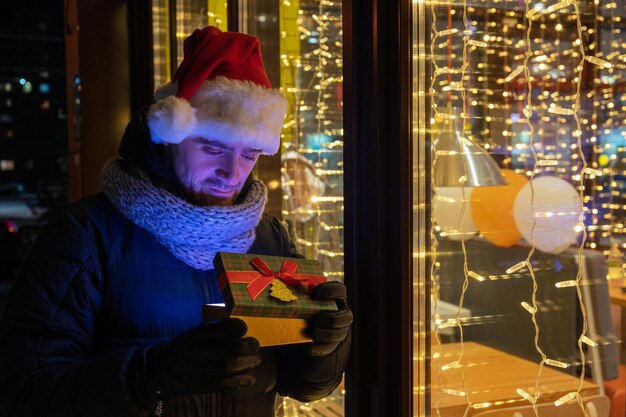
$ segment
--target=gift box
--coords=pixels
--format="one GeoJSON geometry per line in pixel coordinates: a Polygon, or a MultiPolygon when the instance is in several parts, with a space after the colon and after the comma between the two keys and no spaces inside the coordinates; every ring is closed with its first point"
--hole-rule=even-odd
{"type": "Polygon", "coordinates": [[[248,327],[247,335],[257,338],[262,346],[307,342],[311,340],[303,332],[306,326],[306,319],[322,311],[336,311],[337,307],[335,301],[320,301],[311,299],[309,293],[314,286],[326,281],[321,269],[320,263],[316,260],[259,255],[218,252],[214,260],[214,264],[225,305],[203,305],[203,320],[213,320],[226,317],[238,317],[245,321],[248,327]]]}

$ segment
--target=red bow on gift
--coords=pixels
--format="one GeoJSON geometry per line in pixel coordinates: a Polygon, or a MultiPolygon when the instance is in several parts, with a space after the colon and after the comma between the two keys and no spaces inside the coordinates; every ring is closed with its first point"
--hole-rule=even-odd
{"type": "Polygon", "coordinates": [[[255,257],[250,262],[261,274],[250,282],[247,288],[252,299],[255,300],[274,279],[279,279],[288,285],[299,285],[313,287],[319,283],[326,282],[323,276],[304,274],[295,274],[298,267],[296,262],[286,259],[284,261],[279,272],[272,271],[266,263],[260,257],[255,257]]]}

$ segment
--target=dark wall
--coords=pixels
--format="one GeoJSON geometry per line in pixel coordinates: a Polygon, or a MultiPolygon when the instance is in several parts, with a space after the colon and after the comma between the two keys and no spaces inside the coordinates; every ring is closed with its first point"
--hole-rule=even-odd
{"type": "Polygon", "coordinates": [[[128,53],[127,2],[119,0],[100,1],[92,0],[83,0],[78,2],[79,30],[79,62],[82,86],[81,95],[81,115],[82,119],[81,140],[82,196],[90,195],[100,190],[99,174],[103,164],[109,159],[117,155],[117,148],[125,127],[131,116],[131,102],[129,90],[129,62],[128,53]]]}

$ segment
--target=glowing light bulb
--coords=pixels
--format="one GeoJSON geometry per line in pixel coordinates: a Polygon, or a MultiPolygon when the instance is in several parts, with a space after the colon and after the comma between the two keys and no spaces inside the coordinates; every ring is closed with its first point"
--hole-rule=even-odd
{"type": "Polygon", "coordinates": [[[578,394],[575,392],[571,392],[563,396],[556,401],[554,403],[557,407],[562,405],[575,398],[578,394]]]}
{"type": "Polygon", "coordinates": [[[523,301],[522,303],[521,301],[521,306],[527,311],[531,314],[533,314],[536,312],[536,308],[534,308],[529,304],[527,302],[523,301]]]}
{"type": "Polygon", "coordinates": [[[505,78],[505,82],[509,82],[519,75],[522,72],[527,68],[525,66],[521,66],[519,67],[518,67],[505,78]]]}
{"type": "Polygon", "coordinates": [[[473,271],[469,271],[468,274],[468,276],[473,278],[480,282],[484,281],[487,279],[483,276],[478,274],[473,271]]]}
{"type": "Polygon", "coordinates": [[[563,281],[555,283],[555,287],[558,288],[576,287],[577,283],[575,280],[566,280],[568,281],[563,281]]]}
{"type": "Polygon", "coordinates": [[[559,361],[547,358],[543,361],[547,364],[551,366],[553,366],[561,368],[568,368],[569,366],[569,364],[559,361]]]}
{"type": "Polygon", "coordinates": [[[518,271],[526,267],[527,267],[527,261],[523,261],[516,264],[506,270],[506,274],[510,274],[518,271]]]}
{"type": "Polygon", "coordinates": [[[548,112],[555,114],[564,115],[571,115],[575,114],[575,111],[571,109],[564,108],[559,106],[552,106],[548,108],[548,112]]]}
{"type": "Polygon", "coordinates": [[[611,68],[614,66],[610,63],[602,59],[598,58],[594,56],[586,56],[586,60],[591,63],[597,66],[604,68],[611,68]]]}
{"type": "Polygon", "coordinates": [[[597,346],[597,344],[596,342],[585,335],[581,335],[581,341],[589,346],[593,347],[597,346]]]}
{"type": "Polygon", "coordinates": [[[440,370],[445,371],[451,369],[456,369],[461,367],[461,365],[459,361],[456,361],[449,363],[442,366],[440,370]]]}
{"type": "Polygon", "coordinates": [[[444,387],[443,391],[451,395],[458,396],[466,396],[466,393],[463,391],[451,389],[445,388],[444,387]]]}
{"type": "Polygon", "coordinates": [[[531,395],[525,391],[520,388],[519,387],[516,391],[519,395],[528,401],[532,404],[536,403],[536,399],[531,395]]]}

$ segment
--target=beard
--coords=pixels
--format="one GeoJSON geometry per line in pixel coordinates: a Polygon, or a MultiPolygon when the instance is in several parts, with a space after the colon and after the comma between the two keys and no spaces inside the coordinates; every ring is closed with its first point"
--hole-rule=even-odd
{"type": "Polygon", "coordinates": [[[189,162],[189,155],[194,153],[191,151],[185,151],[184,144],[166,146],[164,151],[166,159],[168,159],[177,180],[180,193],[189,202],[197,206],[229,206],[233,205],[241,190],[242,185],[238,184],[234,186],[226,183],[221,179],[209,176],[207,179],[208,169],[204,169],[194,168],[197,164],[193,162],[196,158],[189,162]]]}
{"type": "Polygon", "coordinates": [[[198,206],[232,206],[238,195],[238,189],[235,187],[229,187],[220,181],[212,179],[193,184],[191,187],[185,189],[186,196],[190,202],[198,206]],[[211,187],[220,191],[231,192],[233,193],[229,196],[225,196],[215,195],[211,193],[211,187]]]}
{"type": "Polygon", "coordinates": [[[214,196],[210,194],[199,192],[187,192],[187,199],[195,205],[200,206],[232,206],[236,198],[236,194],[231,197],[220,197],[214,196]]]}

